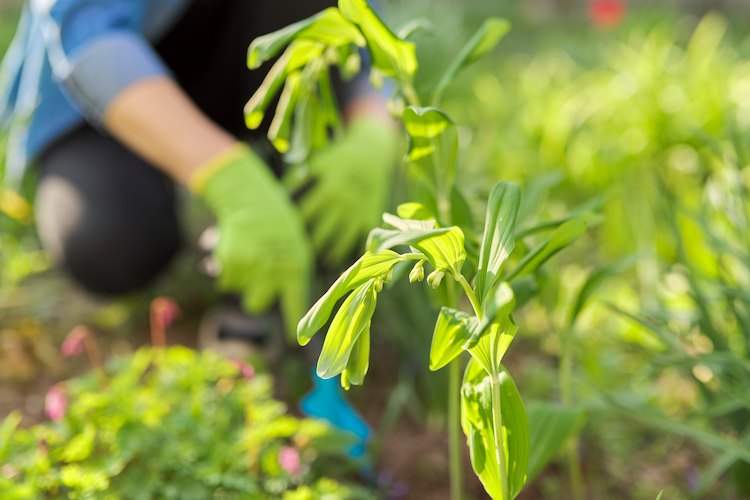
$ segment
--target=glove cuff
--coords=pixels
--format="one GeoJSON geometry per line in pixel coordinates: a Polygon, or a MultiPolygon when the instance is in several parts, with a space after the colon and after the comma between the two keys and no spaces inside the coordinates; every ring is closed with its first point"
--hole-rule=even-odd
{"type": "Polygon", "coordinates": [[[199,195],[203,193],[206,184],[210,178],[227,166],[248,155],[252,154],[252,150],[244,143],[238,142],[216,155],[194,172],[188,182],[188,188],[195,194],[199,195]]]}

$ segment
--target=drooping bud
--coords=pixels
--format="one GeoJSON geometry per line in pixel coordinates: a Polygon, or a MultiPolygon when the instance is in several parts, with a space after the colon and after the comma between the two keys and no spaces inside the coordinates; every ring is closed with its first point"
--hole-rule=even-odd
{"type": "Polygon", "coordinates": [[[393,279],[393,268],[392,266],[388,273],[384,276],[383,277],[383,282],[386,283],[390,283],[393,279]]]}
{"type": "Polygon", "coordinates": [[[424,271],[423,267],[424,261],[420,259],[415,265],[411,271],[409,275],[409,279],[410,283],[414,283],[416,281],[422,281],[424,278],[424,271]]]}
{"type": "Polygon", "coordinates": [[[379,293],[380,292],[382,291],[383,287],[383,278],[381,277],[377,277],[379,278],[376,278],[374,283],[375,291],[379,293]]]}
{"type": "Polygon", "coordinates": [[[434,289],[439,287],[444,276],[446,272],[437,270],[431,273],[427,278],[428,284],[434,289]]]}

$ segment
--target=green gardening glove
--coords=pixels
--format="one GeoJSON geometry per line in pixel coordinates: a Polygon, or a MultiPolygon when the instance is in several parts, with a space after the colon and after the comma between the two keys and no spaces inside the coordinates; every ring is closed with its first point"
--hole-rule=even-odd
{"type": "Polygon", "coordinates": [[[276,298],[280,298],[286,328],[290,335],[296,335],[296,325],[306,311],[312,258],[310,247],[302,219],[286,192],[261,159],[245,144],[237,144],[200,169],[191,181],[190,187],[201,196],[216,215],[219,232],[219,241],[213,253],[221,265],[221,271],[218,278],[219,286],[225,290],[243,293],[243,305],[251,312],[263,312],[273,304],[276,298]]]}
{"type": "Polygon", "coordinates": [[[312,188],[303,195],[300,204],[301,212],[311,228],[313,246],[328,264],[338,264],[351,253],[354,248],[373,227],[379,226],[382,214],[387,205],[392,172],[395,164],[398,141],[396,128],[383,120],[370,117],[361,117],[354,120],[343,137],[310,159],[309,164],[310,174],[317,180],[312,188]]]}

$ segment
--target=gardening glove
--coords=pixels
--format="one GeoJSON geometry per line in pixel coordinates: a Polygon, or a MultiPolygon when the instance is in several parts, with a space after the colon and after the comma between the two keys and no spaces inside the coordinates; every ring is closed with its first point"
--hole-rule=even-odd
{"type": "Polygon", "coordinates": [[[381,119],[363,116],[354,120],[343,137],[309,160],[310,173],[316,180],[314,186],[302,196],[300,207],[303,216],[311,228],[313,246],[318,254],[326,250],[324,260],[330,264],[338,264],[350,254],[361,238],[380,223],[380,219],[387,203],[392,172],[395,164],[398,140],[396,128],[381,119]]]}
{"type": "Polygon", "coordinates": [[[309,243],[301,217],[284,189],[261,159],[245,144],[237,144],[213,159],[193,176],[190,182],[191,189],[199,195],[215,213],[220,238],[213,252],[221,267],[217,283],[225,290],[243,293],[243,306],[251,312],[264,312],[279,296],[287,332],[294,337],[297,323],[306,311],[312,258],[309,243]]]}

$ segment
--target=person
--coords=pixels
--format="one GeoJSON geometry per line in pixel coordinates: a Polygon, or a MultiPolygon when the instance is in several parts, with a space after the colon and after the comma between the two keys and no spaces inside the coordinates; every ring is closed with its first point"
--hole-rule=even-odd
{"type": "MultiPolygon", "coordinates": [[[[314,14],[334,3],[326,0],[29,0],[24,7],[17,32],[0,70],[0,116],[10,126],[4,183],[17,186],[30,162],[38,166],[34,214],[42,244],[76,281],[92,292],[117,296],[144,287],[163,271],[182,243],[174,185],[184,185],[215,213],[220,237],[213,253],[220,267],[220,289],[240,293],[246,310],[261,314],[279,300],[286,328],[292,332],[309,304],[308,285],[314,262],[313,249],[341,260],[361,239],[361,235],[377,223],[386,199],[396,137],[381,97],[359,79],[338,87],[348,125],[346,134],[308,162],[315,184],[301,195],[299,209],[278,179],[283,165],[262,134],[265,126],[251,132],[244,126],[243,106],[260,84],[269,66],[250,72],[245,65],[247,48],[254,38],[314,14]]],[[[330,414],[329,396],[306,409],[313,413],[322,404],[330,414]]]]}

